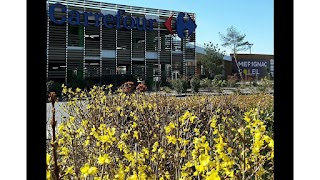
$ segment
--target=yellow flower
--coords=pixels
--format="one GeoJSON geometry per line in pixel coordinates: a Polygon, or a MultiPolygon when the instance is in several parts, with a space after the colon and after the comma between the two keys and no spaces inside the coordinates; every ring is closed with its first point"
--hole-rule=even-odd
{"type": "Polygon", "coordinates": [[[173,129],[174,128],[176,127],[174,123],[172,122],[170,122],[169,125],[169,127],[173,129]]]}
{"type": "Polygon", "coordinates": [[[68,175],[69,174],[73,174],[74,173],[73,166],[69,167],[68,167],[65,174],[68,175]]]}
{"type": "Polygon", "coordinates": [[[262,176],[264,174],[265,170],[262,168],[261,168],[255,173],[259,176],[262,176]]]}
{"type": "Polygon", "coordinates": [[[213,117],[210,125],[212,128],[216,128],[216,123],[218,121],[214,118],[213,117]]]}
{"type": "Polygon", "coordinates": [[[58,145],[60,145],[64,144],[64,139],[62,138],[58,140],[58,145]]]}
{"type": "Polygon", "coordinates": [[[193,165],[194,164],[189,161],[184,165],[189,168],[193,166],[193,165]]]}
{"type": "Polygon", "coordinates": [[[255,133],[254,137],[255,141],[257,141],[261,139],[261,134],[262,133],[259,132],[255,133]]]}
{"type": "Polygon", "coordinates": [[[138,132],[139,131],[134,131],[134,133],[133,137],[136,137],[134,138],[139,139],[138,132]]]}
{"type": "Polygon", "coordinates": [[[163,148],[159,148],[158,151],[158,152],[160,156],[163,152],[164,151],[163,148]]]}
{"type": "Polygon", "coordinates": [[[98,170],[97,167],[90,167],[88,171],[88,174],[93,175],[97,174],[98,170]]]}
{"type": "Polygon", "coordinates": [[[128,134],[126,133],[122,133],[120,137],[121,139],[126,140],[127,140],[128,136],[128,134]]]}
{"type": "Polygon", "coordinates": [[[82,167],[80,169],[81,172],[85,177],[89,175],[89,172],[88,172],[90,168],[89,164],[87,163],[82,167]]]}
{"type": "Polygon", "coordinates": [[[88,123],[88,120],[83,120],[81,124],[82,124],[82,126],[86,127],[88,123]]]}
{"type": "Polygon", "coordinates": [[[61,135],[64,129],[65,128],[64,123],[61,123],[58,127],[58,131],[61,135]]]}
{"type": "Polygon", "coordinates": [[[74,116],[70,116],[69,119],[71,123],[73,123],[75,119],[75,117],[74,116]]]}
{"type": "Polygon", "coordinates": [[[165,177],[166,179],[170,179],[170,177],[171,177],[169,172],[167,170],[165,173],[165,177]]]}
{"type": "Polygon", "coordinates": [[[88,146],[90,144],[90,140],[86,139],[88,140],[85,140],[84,146],[88,146]]]}
{"type": "Polygon", "coordinates": [[[271,152],[270,158],[268,159],[273,159],[274,157],[274,152],[271,152]]]}
{"type": "Polygon", "coordinates": [[[165,126],[164,129],[165,129],[165,133],[168,134],[170,133],[171,129],[171,127],[169,126],[165,126]]]}
{"type": "Polygon", "coordinates": [[[249,123],[251,122],[249,121],[251,121],[249,116],[245,115],[244,120],[249,123]]]}
{"type": "Polygon", "coordinates": [[[122,107],[118,106],[117,105],[116,110],[120,112],[121,108],[122,107]]]}
{"type": "Polygon", "coordinates": [[[206,177],[206,180],[221,180],[219,176],[217,171],[213,170],[210,170],[212,171],[208,174],[210,175],[206,177]]]}
{"type": "Polygon", "coordinates": [[[100,136],[100,141],[103,143],[108,142],[110,139],[111,138],[107,135],[102,135],[104,136],[100,136]]]}
{"type": "Polygon", "coordinates": [[[186,156],[186,152],[187,151],[183,150],[181,152],[181,157],[185,157],[186,156]]]}
{"type": "Polygon", "coordinates": [[[166,136],[168,140],[168,144],[173,143],[171,144],[176,144],[177,139],[176,139],[175,135],[169,136],[170,135],[166,136]]]}
{"type": "Polygon", "coordinates": [[[183,145],[188,145],[189,141],[190,140],[183,140],[183,145]]]}
{"type": "Polygon", "coordinates": [[[207,166],[209,164],[210,160],[210,155],[201,154],[199,157],[199,161],[202,166],[207,166]]]}
{"type": "Polygon", "coordinates": [[[127,179],[130,180],[138,180],[138,177],[136,172],[134,171],[133,175],[132,175],[127,179]]]}
{"type": "Polygon", "coordinates": [[[98,159],[98,164],[102,165],[105,164],[110,164],[111,161],[109,155],[107,154],[102,155],[104,156],[99,156],[98,159]]]}
{"type": "Polygon", "coordinates": [[[190,119],[190,120],[193,124],[194,120],[198,117],[195,116],[191,116],[190,119]]]}
{"type": "Polygon", "coordinates": [[[149,149],[145,147],[143,147],[142,151],[147,155],[149,155],[149,149]]]}
{"type": "Polygon", "coordinates": [[[46,164],[49,165],[51,160],[51,155],[47,153],[46,156],[46,164]]]}
{"type": "Polygon", "coordinates": [[[157,149],[159,145],[159,142],[155,142],[152,147],[152,149],[153,147],[152,152],[155,152],[157,149]]]}
{"type": "Polygon", "coordinates": [[[274,147],[274,140],[270,139],[270,141],[268,145],[269,147],[273,149],[274,147]]]}
{"type": "Polygon", "coordinates": [[[242,127],[238,129],[238,131],[243,137],[244,135],[244,129],[242,127]]]}
{"type": "Polygon", "coordinates": [[[58,154],[67,156],[69,154],[69,150],[65,147],[61,147],[61,152],[58,154]]]}
{"type": "Polygon", "coordinates": [[[198,173],[199,171],[200,173],[205,171],[205,166],[201,165],[196,165],[195,167],[198,173]]]}
{"type": "Polygon", "coordinates": [[[137,123],[135,122],[134,121],[131,127],[133,128],[133,129],[137,127],[137,123]]]}
{"type": "Polygon", "coordinates": [[[80,88],[76,88],[76,93],[82,92],[81,91],[81,89],[80,88]]]}
{"type": "Polygon", "coordinates": [[[47,180],[51,180],[51,174],[50,170],[47,170],[46,173],[46,178],[47,180]]]}
{"type": "Polygon", "coordinates": [[[196,135],[200,135],[200,132],[198,128],[194,128],[194,133],[195,131],[196,135]]]}

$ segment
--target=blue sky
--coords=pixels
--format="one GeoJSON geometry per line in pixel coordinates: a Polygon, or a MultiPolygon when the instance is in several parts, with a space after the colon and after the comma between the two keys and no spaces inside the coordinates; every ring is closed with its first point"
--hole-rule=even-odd
{"type": "MultiPolygon", "coordinates": [[[[202,44],[210,41],[215,44],[219,44],[219,47],[230,54],[230,50],[221,46],[222,43],[220,39],[219,32],[225,34],[227,28],[233,25],[239,32],[246,34],[246,40],[254,44],[251,49],[251,52],[257,54],[274,54],[274,13],[273,0],[200,0],[196,1],[186,0],[95,0],[97,1],[128,5],[162,9],[196,13],[196,22],[197,26],[196,33],[196,44],[202,44]]],[[[242,53],[249,53],[249,50],[248,50],[242,53]]]]}

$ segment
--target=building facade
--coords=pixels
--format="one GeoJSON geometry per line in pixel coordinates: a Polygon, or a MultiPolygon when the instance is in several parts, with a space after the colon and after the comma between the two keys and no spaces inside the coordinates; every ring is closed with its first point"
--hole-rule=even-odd
{"type": "Polygon", "coordinates": [[[137,78],[146,80],[151,78],[155,80],[164,78],[169,79],[176,77],[189,76],[196,74],[196,61],[195,44],[196,40],[195,27],[195,14],[193,13],[138,7],[92,1],[66,0],[67,1],[53,0],[47,0],[47,80],[51,80],[66,83],[70,82],[72,78],[85,79],[91,79],[98,83],[101,82],[102,77],[118,74],[124,74],[137,76],[137,78]]]}

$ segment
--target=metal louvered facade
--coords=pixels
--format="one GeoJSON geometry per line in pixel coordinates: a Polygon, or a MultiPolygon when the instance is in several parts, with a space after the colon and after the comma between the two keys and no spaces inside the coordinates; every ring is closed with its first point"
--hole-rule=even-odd
{"type": "MultiPolygon", "coordinates": [[[[164,23],[173,14],[172,28],[175,33],[175,19],[180,11],[173,11],[149,8],[129,6],[116,4],[92,1],[68,0],[64,1],[58,0],[47,0],[47,15],[51,5],[59,3],[67,7],[64,13],[57,7],[54,12],[56,20],[61,20],[64,15],[68,19],[68,12],[75,10],[79,12],[86,12],[106,14],[115,14],[119,10],[125,10],[123,17],[128,16],[136,18],[156,19],[157,22],[153,22],[153,31],[145,30],[138,30],[134,28],[130,30],[123,28],[123,24],[121,20],[120,29],[114,28],[106,28],[103,24],[103,18],[99,17],[99,26],[94,26],[96,22],[95,16],[88,16],[88,23],[93,26],[85,26],[70,25],[67,22],[59,25],[52,22],[48,14],[47,23],[47,80],[59,81],[64,83],[68,83],[71,77],[76,77],[86,79],[94,79],[97,83],[101,83],[101,76],[120,74],[127,74],[134,75],[141,79],[153,78],[157,77],[169,79],[180,77],[187,77],[196,74],[196,57],[195,53],[196,43],[195,44],[196,37],[195,30],[190,37],[180,39],[176,34],[170,34],[164,23]]],[[[195,21],[195,13],[184,12],[187,14],[195,21]]],[[[80,21],[84,22],[84,18],[81,14],[80,21]]]]}

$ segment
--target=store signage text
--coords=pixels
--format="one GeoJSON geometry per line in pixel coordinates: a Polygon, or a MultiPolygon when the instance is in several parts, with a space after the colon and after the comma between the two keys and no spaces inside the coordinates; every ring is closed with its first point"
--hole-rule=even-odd
{"type": "Polygon", "coordinates": [[[251,61],[240,61],[242,62],[238,62],[239,67],[267,67],[267,62],[251,61]]]}
{"type": "Polygon", "coordinates": [[[67,9],[66,6],[63,5],[59,3],[58,3],[51,5],[49,9],[49,17],[53,23],[58,24],[63,24],[67,22],[71,25],[75,25],[92,26],[100,27],[100,18],[102,18],[103,26],[107,28],[112,28],[116,27],[118,29],[122,28],[121,27],[121,20],[123,23],[123,27],[129,30],[136,28],[139,30],[146,30],[153,31],[153,23],[158,21],[156,19],[152,19],[140,18],[138,17],[134,18],[130,16],[121,16],[126,13],[125,12],[124,10],[118,10],[116,15],[109,14],[105,15],[101,13],[97,13],[85,12],[81,13],[75,10],[72,10],[68,12],[68,16],[64,15],[62,16],[61,20],[57,20],[55,13],[58,12],[54,10],[57,8],[61,8],[61,13],[66,13],[67,9]],[[88,21],[90,15],[95,17],[95,23],[91,25],[88,21]],[[83,16],[84,22],[80,22],[80,16],[83,16]],[[148,23],[148,28],[147,25],[147,21],[148,23]]]}

